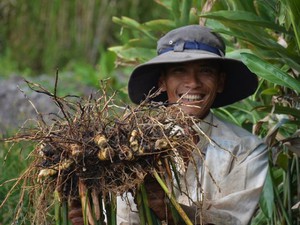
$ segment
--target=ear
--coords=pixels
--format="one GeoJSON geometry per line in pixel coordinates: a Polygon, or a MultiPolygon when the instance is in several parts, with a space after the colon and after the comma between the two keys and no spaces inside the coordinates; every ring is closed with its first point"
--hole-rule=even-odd
{"type": "Polygon", "coordinates": [[[164,74],[160,74],[162,75],[160,76],[158,82],[158,86],[161,91],[166,91],[167,90],[166,85],[165,77],[164,74]]]}
{"type": "Polygon", "coordinates": [[[220,76],[219,81],[218,89],[217,91],[218,93],[222,93],[224,89],[225,85],[226,75],[224,72],[222,72],[218,75],[220,76]]]}

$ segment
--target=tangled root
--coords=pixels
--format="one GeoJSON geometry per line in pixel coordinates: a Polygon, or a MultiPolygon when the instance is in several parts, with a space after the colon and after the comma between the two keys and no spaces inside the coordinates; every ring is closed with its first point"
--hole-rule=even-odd
{"type": "Polygon", "coordinates": [[[184,115],[177,105],[167,107],[163,104],[150,102],[148,98],[137,107],[115,105],[115,94],[107,95],[106,88],[102,88],[96,97],[91,96],[87,99],[69,96],[62,98],[56,96],[38,85],[27,81],[28,85],[34,90],[50,96],[61,111],[57,114],[52,114],[52,123],[46,123],[42,116],[35,127],[24,130],[25,132],[6,141],[33,141],[36,145],[31,155],[34,159],[28,170],[28,177],[34,178],[34,187],[40,185],[42,190],[49,192],[57,191],[62,199],[76,198],[78,195],[79,183],[83,184],[88,190],[94,190],[104,196],[108,193],[121,194],[133,190],[143,182],[146,175],[151,173],[152,169],[161,170],[176,164],[184,171],[186,161],[195,146],[192,140],[191,124],[195,122],[194,118],[184,115]]]}

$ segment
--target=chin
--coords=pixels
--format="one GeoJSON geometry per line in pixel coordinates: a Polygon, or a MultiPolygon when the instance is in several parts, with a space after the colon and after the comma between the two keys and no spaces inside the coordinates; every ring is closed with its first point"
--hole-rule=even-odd
{"type": "Polygon", "coordinates": [[[198,110],[192,109],[194,108],[187,107],[183,107],[181,108],[184,113],[190,116],[199,117],[202,115],[202,112],[198,110]]]}

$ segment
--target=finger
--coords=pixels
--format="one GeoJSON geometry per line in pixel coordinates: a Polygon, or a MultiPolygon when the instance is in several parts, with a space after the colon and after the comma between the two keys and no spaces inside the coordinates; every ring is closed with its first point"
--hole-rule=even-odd
{"type": "Polygon", "coordinates": [[[82,209],[80,208],[76,208],[78,209],[72,209],[68,214],[68,215],[70,219],[80,217],[82,217],[82,209]]]}
{"type": "Polygon", "coordinates": [[[83,225],[84,223],[84,222],[82,217],[79,217],[71,219],[72,224],[75,225],[83,225]]]}

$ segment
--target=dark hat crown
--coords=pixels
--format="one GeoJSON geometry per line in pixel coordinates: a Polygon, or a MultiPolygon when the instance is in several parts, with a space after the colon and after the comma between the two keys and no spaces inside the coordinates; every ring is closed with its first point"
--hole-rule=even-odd
{"type": "Polygon", "coordinates": [[[223,56],[225,55],[226,46],[221,36],[211,31],[211,29],[197,25],[191,25],[175,29],[169,32],[160,39],[157,44],[157,52],[159,55],[169,51],[176,51],[178,52],[188,50],[202,50],[207,51],[223,56]]]}

